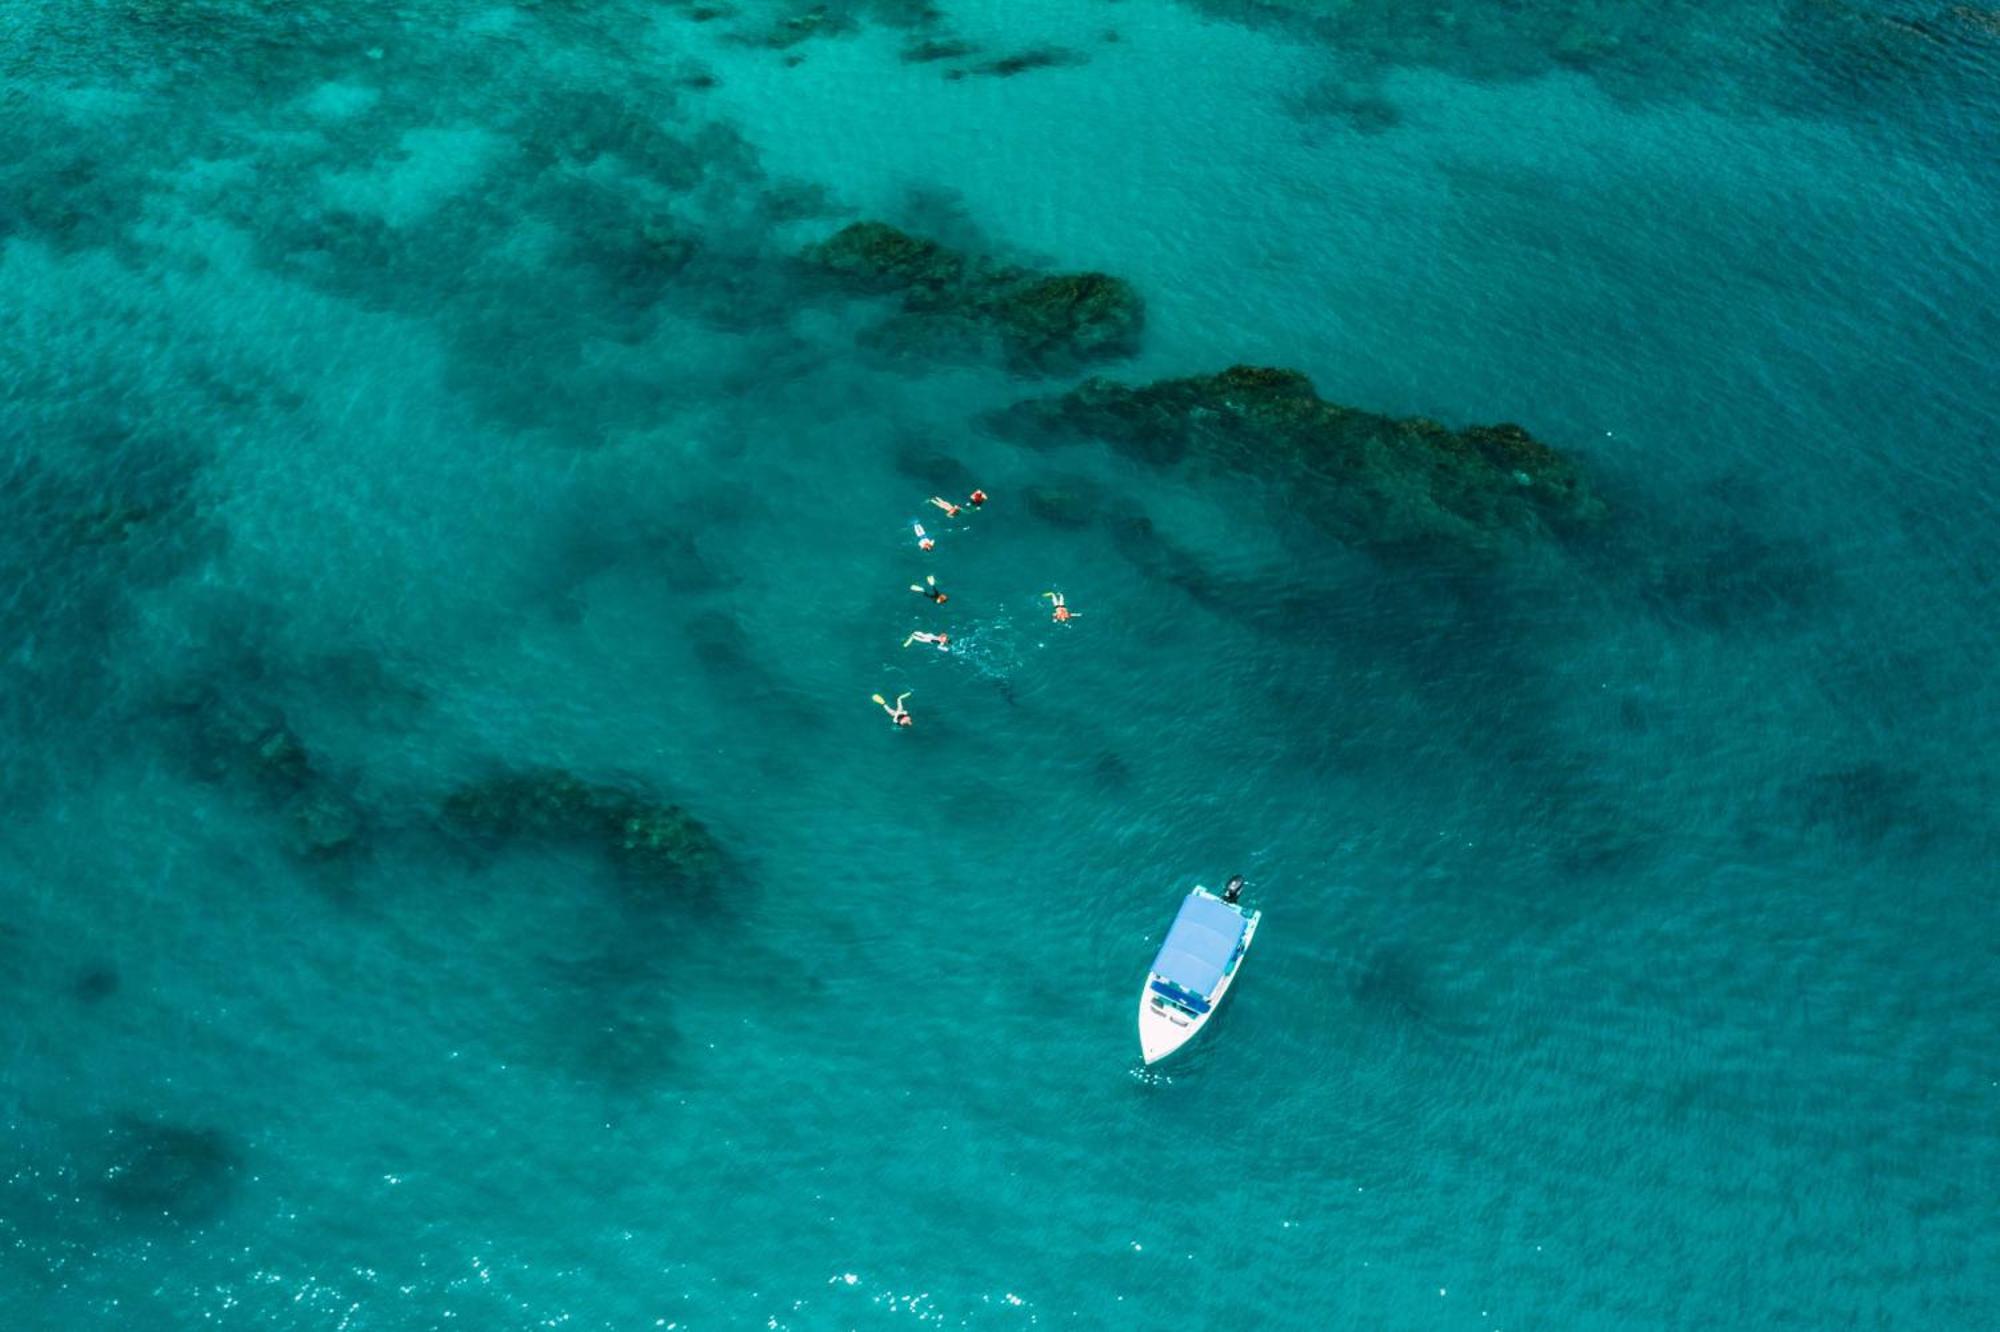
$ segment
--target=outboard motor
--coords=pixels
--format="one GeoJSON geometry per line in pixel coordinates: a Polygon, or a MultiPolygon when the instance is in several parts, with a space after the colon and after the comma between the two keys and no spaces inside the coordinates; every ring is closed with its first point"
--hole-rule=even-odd
{"type": "Polygon", "coordinates": [[[1227,904],[1236,904],[1243,889],[1245,881],[1243,876],[1239,874],[1231,877],[1225,887],[1222,899],[1227,904]]]}

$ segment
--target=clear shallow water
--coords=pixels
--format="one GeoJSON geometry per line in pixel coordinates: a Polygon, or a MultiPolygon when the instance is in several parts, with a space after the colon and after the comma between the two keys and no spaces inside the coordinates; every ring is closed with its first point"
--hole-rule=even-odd
{"type": "Polygon", "coordinates": [[[1584,59],[1568,7],[1462,7],[1432,30],[1383,7],[1076,4],[837,7],[797,42],[774,6],[696,22],[688,5],[354,6],[299,15],[225,4],[23,5],[0,22],[5,624],[0,1063],[0,1311],[19,1326],[567,1326],[1990,1327],[1995,1321],[1994,569],[1994,39],[1971,17],[1898,6],[1661,13],[1584,59]],[[986,254],[1125,276],[1148,301],[1143,347],[1106,372],[1135,381],[1253,361],[1300,368],[1333,400],[1455,424],[1513,419],[1582,460],[1613,510],[1606,534],[1460,575],[1335,548],[1299,515],[1312,497],[1146,470],[1095,445],[1028,449],[983,427],[985,411],[1069,383],[882,343],[878,306],[831,296],[789,257],[856,216],[878,216],[986,254]],[[636,898],[600,854],[558,840],[475,854],[437,819],[442,796],[496,767],[552,764],[682,802],[731,857],[725,888],[636,898]],[[1267,913],[1254,964],[1209,1038],[1156,1079],[1135,1071],[1132,990],[1182,887],[1242,868],[1267,913]],[[292,813],[220,731],[233,709],[283,717],[360,833],[341,856],[301,857],[292,813]],[[926,493],[971,477],[996,501],[925,562],[907,534],[926,493]],[[929,569],[951,590],[952,656],[895,647],[929,617],[903,586],[929,569]],[[1033,484],[1069,487],[1097,510],[1065,527],[1021,502],[1033,484]],[[947,74],[1032,48],[1071,53],[1010,77],[947,74]],[[909,687],[920,726],[894,734],[865,700],[909,687]],[[1087,614],[1058,631],[1035,597],[1053,585],[1087,614]],[[978,54],[906,63],[906,45],[949,38],[978,54]],[[684,267],[640,240],[688,240],[684,267]]]}

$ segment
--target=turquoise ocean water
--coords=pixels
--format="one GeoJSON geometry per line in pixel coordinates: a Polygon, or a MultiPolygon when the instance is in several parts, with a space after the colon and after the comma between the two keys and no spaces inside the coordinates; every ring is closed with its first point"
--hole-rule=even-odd
{"type": "Polygon", "coordinates": [[[255,0],[15,0],[0,23],[0,1319],[7,1328],[1914,1328],[2000,1327],[2000,929],[1996,925],[2000,513],[2000,10],[1937,0],[1780,0],[1629,6],[1570,0],[827,0],[260,3],[255,0]],[[1466,559],[1342,538],[1318,521],[1334,498],[1261,470],[1154,466],[1133,450],[1021,428],[1005,408],[1099,374],[1134,385],[1241,364],[1296,368],[1331,402],[1459,426],[1517,421],[1587,475],[1603,519],[1466,559]],[[1144,298],[1144,331],[1085,365],[930,329],[800,261],[806,248],[865,218],[1000,264],[1115,275],[1144,298]],[[1143,1072],[1132,1022],[1141,973],[1182,892],[1239,870],[1266,916],[1240,985],[1195,1048],[1143,1072]],[[652,875],[604,813],[667,820],[679,869],[652,875]],[[927,494],[994,496],[918,552],[927,494]],[[891,729],[868,695],[907,690],[917,726],[891,729]],[[898,646],[921,627],[949,629],[952,653],[898,646]],[[937,609],[903,589],[928,571],[952,596],[937,609]],[[1038,594],[1055,587],[1084,614],[1055,626],[1038,594]]]}

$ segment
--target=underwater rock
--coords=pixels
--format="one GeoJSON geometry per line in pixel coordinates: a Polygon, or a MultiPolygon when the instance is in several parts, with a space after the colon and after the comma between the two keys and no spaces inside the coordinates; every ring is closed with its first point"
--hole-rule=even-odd
{"type": "Polygon", "coordinates": [[[1255,476],[1284,488],[1307,519],[1343,542],[1376,551],[1490,552],[1511,540],[1535,538],[1597,521],[1604,507],[1569,460],[1511,423],[1454,430],[1423,418],[1396,419],[1324,401],[1304,374],[1289,370],[1237,365],[1219,374],[1161,381],[1138,388],[1095,377],[1064,395],[1022,402],[988,419],[1000,432],[1032,444],[1077,437],[1094,438],[1154,466],[1202,465],[1255,476]]]}
{"type": "Polygon", "coordinates": [[[1389,944],[1375,948],[1352,981],[1353,996],[1358,1004],[1390,1018],[1422,1024],[1431,1021],[1435,1004],[1429,993],[1426,973],[1409,950],[1399,945],[1389,944]]]}
{"type": "MultiPolygon", "coordinates": [[[[729,147],[706,129],[691,134],[651,109],[642,101],[607,89],[557,89],[537,89],[525,95],[520,107],[520,143],[523,163],[538,174],[552,167],[578,168],[613,161],[671,192],[696,188],[729,147]]],[[[568,200],[558,187],[572,183],[566,176],[550,179],[536,174],[518,182],[523,191],[552,190],[547,199],[527,198],[520,201],[535,210],[562,214],[552,219],[566,232],[591,220],[568,212],[568,200]]],[[[595,191],[599,207],[611,207],[621,216],[631,211],[630,196],[605,184],[595,191]]],[[[503,209],[501,214],[467,219],[498,226],[512,220],[503,209]]],[[[392,242],[405,249],[411,241],[398,230],[392,242]]],[[[434,229],[452,219],[449,211],[434,218],[434,229]]]]}
{"type": "Polygon", "coordinates": [[[852,289],[869,294],[902,294],[904,314],[891,326],[915,339],[946,343],[968,335],[995,334],[1015,367],[1051,373],[1084,361],[1126,356],[1136,350],[1143,323],[1143,301],[1127,281],[1101,273],[1049,274],[966,255],[876,220],[854,223],[804,253],[804,260],[852,289]]]}
{"type": "Polygon", "coordinates": [[[121,986],[121,977],[116,969],[108,965],[100,964],[88,967],[77,975],[72,982],[71,992],[78,1001],[92,1005],[100,1003],[116,994],[121,986]]]}
{"type": "Polygon", "coordinates": [[[678,276],[699,250],[699,242],[669,217],[653,216],[642,221],[636,231],[634,250],[635,257],[648,272],[667,278],[678,276]]]}
{"type": "Polygon", "coordinates": [[[764,216],[774,223],[790,222],[831,215],[837,211],[828,190],[818,183],[788,180],[776,183],[762,192],[761,207],[764,216]]]}
{"type": "Polygon", "coordinates": [[[779,18],[766,28],[747,34],[739,34],[732,39],[743,44],[774,50],[786,50],[814,37],[851,33],[858,27],[850,17],[831,13],[827,5],[821,4],[779,18]]]}
{"type": "Polygon", "coordinates": [[[1081,360],[1113,358],[1129,354],[1135,348],[1143,317],[1142,305],[1134,289],[1121,279],[1094,273],[1050,276],[1007,287],[992,297],[986,307],[1013,354],[1031,363],[1046,364],[1060,359],[1081,360]]]}
{"type": "Polygon", "coordinates": [[[702,667],[722,682],[737,686],[752,685],[767,689],[772,688],[772,682],[760,659],[750,636],[733,616],[718,610],[707,610],[691,615],[685,624],[686,636],[693,654],[702,667]]]}
{"type": "Polygon", "coordinates": [[[351,802],[329,789],[319,787],[302,793],[288,808],[289,827],[288,848],[296,855],[310,859],[330,859],[354,850],[363,829],[361,814],[351,802]]]}
{"type": "MultiPolygon", "coordinates": [[[[142,362],[162,375],[161,385],[191,377],[107,345],[103,358],[80,354],[63,338],[33,348],[16,335],[8,388],[7,447],[0,451],[0,504],[7,514],[0,546],[0,641],[7,642],[0,705],[8,725],[20,728],[11,763],[0,776],[18,799],[39,782],[27,774],[39,762],[68,762],[57,754],[72,743],[102,744],[95,726],[84,724],[127,690],[127,637],[141,622],[138,612],[148,592],[180,578],[223,541],[223,530],[202,514],[192,492],[203,461],[197,448],[179,435],[125,422],[111,404],[148,399],[127,377],[142,362]]],[[[159,419],[196,418],[206,407],[198,388],[188,396],[152,400],[159,419]]],[[[6,201],[0,197],[0,245],[4,245],[6,201]]],[[[135,340],[154,335],[128,327],[135,340]]]]}
{"type": "Polygon", "coordinates": [[[1009,78],[1036,69],[1088,64],[1088,57],[1080,53],[1060,48],[1034,48],[1019,52],[973,67],[970,72],[990,77],[1009,78]]]}
{"type": "Polygon", "coordinates": [[[261,784],[277,788],[302,786],[312,777],[310,760],[302,742],[281,719],[276,724],[253,743],[247,753],[251,773],[261,784]]]}
{"type": "Polygon", "coordinates": [[[144,524],[157,515],[157,509],[151,504],[113,499],[76,516],[74,534],[79,543],[88,545],[121,543],[130,535],[133,528],[144,524]]]}
{"type": "Polygon", "coordinates": [[[976,53],[978,49],[976,45],[957,39],[930,38],[906,47],[901,51],[901,59],[906,63],[925,63],[959,59],[976,53]]]}
{"type": "Polygon", "coordinates": [[[720,850],[704,826],[680,807],[658,802],[613,786],[589,783],[557,768],[496,777],[461,788],[447,797],[442,808],[448,820],[470,834],[497,843],[521,838],[588,843],[602,850],[618,867],[645,881],[677,886],[696,883],[713,875],[721,865],[720,850]]]}
{"type": "Polygon", "coordinates": [[[1550,52],[1558,63],[1573,67],[1582,67],[1617,53],[1620,43],[1616,34],[1605,33],[1582,23],[1575,23],[1564,29],[1558,36],[1550,52]]]}
{"type": "Polygon", "coordinates": [[[1813,774],[1790,783],[1786,793],[1804,827],[1826,830],[1841,841],[1870,849],[1895,841],[1919,847],[1930,839],[1940,812],[1935,801],[1926,797],[1922,775],[1918,771],[1870,761],[1844,768],[1813,774]]]}
{"type": "Polygon", "coordinates": [[[179,1224],[199,1224],[221,1213],[232,1197],[239,1166],[238,1153],[222,1132],[129,1118],[118,1124],[98,1182],[101,1196],[117,1211],[135,1216],[167,1220],[179,1224]]]}
{"type": "Polygon", "coordinates": [[[865,8],[872,19],[887,26],[905,29],[915,28],[937,23],[946,17],[945,12],[927,0],[865,0],[865,8]]]}
{"type": "Polygon", "coordinates": [[[1031,484],[1023,489],[1022,496],[1024,507],[1031,516],[1052,526],[1075,529],[1089,526],[1098,517],[1099,503],[1089,483],[1077,480],[1059,485],[1031,484]]]}
{"type": "Polygon", "coordinates": [[[224,695],[204,685],[196,685],[175,703],[188,714],[189,744],[195,774],[202,780],[245,787],[269,807],[283,810],[288,824],[284,842],[289,853],[311,859],[330,859],[357,848],[365,824],[358,807],[314,766],[310,752],[279,710],[224,695]]]}
{"type": "Polygon", "coordinates": [[[920,483],[936,495],[953,496],[968,494],[978,483],[976,476],[965,464],[950,454],[909,441],[903,441],[894,453],[894,466],[900,475],[920,483]]]}
{"type": "Polygon", "coordinates": [[[1401,110],[1382,93],[1379,86],[1371,83],[1341,78],[1329,78],[1286,100],[1288,109],[1293,116],[1305,122],[1340,121],[1359,134],[1379,134],[1398,127],[1402,122],[1401,110]]]}
{"type": "Polygon", "coordinates": [[[1121,516],[1108,525],[1114,548],[1145,577],[1177,588],[1193,600],[1219,613],[1241,615],[1245,600],[1232,595],[1232,590],[1206,570],[1198,558],[1160,534],[1150,519],[1142,514],[1121,516]]]}
{"type": "Polygon", "coordinates": [[[612,856],[620,865],[648,879],[668,881],[690,877],[707,877],[716,869],[719,855],[706,829],[681,808],[632,801],[613,824],[610,845],[612,856]]]}
{"type": "Polygon", "coordinates": [[[1825,602],[1832,592],[1832,576],[1809,543],[1796,537],[1762,531],[1749,522],[1718,521],[1681,530],[1649,541],[1647,547],[1633,552],[1632,561],[1643,571],[1639,591],[1641,602],[1666,619],[1715,632],[1728,632],[1797,616],[1825,602]]]}
{"type": "Polygon", "coordinates": [[[942,294],[967,282],[967,260],[935,242],[910,235],[884,222],[862,221],[851,224],[806,252],[806,261],[872,292],[889,292],[912,287],[927,288],[942,294]]]}
{"type": "Polygon", "coordinates": [[[1108,750],[1099,755],[1092,765],[1091,770],[1098,787],[1109,790],[1124,790],[1132,784],[1132,773],[1128,763],[1116,753],[1108,750]]]}
{"type": "Polygon", "coordinates": [[[1988,37],[2000,38],[2000,9],[1982,7],[1966,4],[1952,6],[1949,12],[1950,17],[1970,30],[1988,37]]]}
{"type": "Polygon", "coordinates": [[[197,775],[210,782],[240,777],[272,793],[285,794],[305,786],[312,778],[311,760],[302,742],[290,728],[283,713],[201,690],[193,697],[193,760],[197,775]]]}

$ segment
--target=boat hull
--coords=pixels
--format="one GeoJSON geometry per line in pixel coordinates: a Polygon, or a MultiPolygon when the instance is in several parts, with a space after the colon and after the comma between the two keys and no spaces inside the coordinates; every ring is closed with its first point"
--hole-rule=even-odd
{"type": "MultiPolygon", "coordinates": [[[[1173,1002],[1155,990],[1154,982],[1167,979],[1150,970],[1141,990],[1138,1007],[1138,1028],[1143,1062],[1152,1065],[1178,1050],[1196,1035],[1213,1017],[1234,981],[1260,920],[1261,912],[1240,912],[1244,922],[1243,932],[1232,959],[1210,995],[1205,1011],[1194,1011],[1191,1007],[1173,1002]]],[[[1198,887],[1196,893],[1205,897],[1214,897],[1198,887]]]]}

